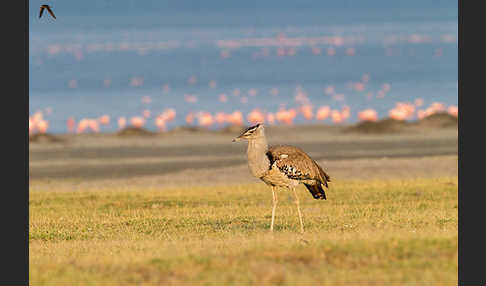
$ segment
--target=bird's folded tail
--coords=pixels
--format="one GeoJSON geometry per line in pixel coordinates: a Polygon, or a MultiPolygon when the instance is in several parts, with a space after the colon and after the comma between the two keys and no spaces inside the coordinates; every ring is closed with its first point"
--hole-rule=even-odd
{"type": "Polygon", "coordinates": [[[321,180],[321,183],[325,185],[328,189],[328,185],[327,182],[331,182],[330,176],[326,173],[323,170],[316,162],[315,164],[319,170],[319,176],[321,180]]]}
{"type": "Polygon", "coordinates": [[[313,185],[307,184],[304,183],[304,184],[310,192],[314,198],[315,199],[322,199],[326,200],[326,196],[323,188],[321,183],[317,183],[313,185]]]}

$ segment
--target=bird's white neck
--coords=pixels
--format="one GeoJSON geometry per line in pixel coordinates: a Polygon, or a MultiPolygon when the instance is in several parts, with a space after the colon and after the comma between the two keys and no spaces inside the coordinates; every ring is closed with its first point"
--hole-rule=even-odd
{"type": "Polygon", "coordinates": [[[260,178],[267,172],[270,166],[270,162],[266,154],[268,147],[265,136],[262,136],[257,138],[248,140],[248,148],[247,152],[249,169],[253,176],[260,178]]]}

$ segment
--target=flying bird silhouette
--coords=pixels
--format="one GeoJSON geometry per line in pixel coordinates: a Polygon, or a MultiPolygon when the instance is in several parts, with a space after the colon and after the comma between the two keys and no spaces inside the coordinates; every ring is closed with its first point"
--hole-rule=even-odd
{"type": "Polygon", "coordinates": [[[56,18],[53,12],[50,8],[52,8],[48,5],[42,5],[40,6],[40,10],[39,19],[42,16],[44,9],[48,9],[47,10],[51,16],[55,19],[56,19],[56,18]]]}

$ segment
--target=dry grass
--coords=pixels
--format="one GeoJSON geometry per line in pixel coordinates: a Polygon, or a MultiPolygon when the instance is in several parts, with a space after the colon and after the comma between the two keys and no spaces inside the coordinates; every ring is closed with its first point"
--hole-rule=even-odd
{"type": "Polygon", "coordinates": [[[276,232],[270,236],[271,192],[263,183],[246,185],[203,187],[142,187],[135,185],[120,189],[114,186],[103,189],[75,191],[53,191],[56,182],[30,185],[30,218],[29,235],[30,285],[328,285],[457,285],[458,225],[458,198],[457,177],[379,180],[336,180],[327,193],[328,201],[315,201],[301,185],[299,191],[306,231],[302,237],[299,233],[298,216],[289,191],[280,190],[276,221],[276,232]]]}

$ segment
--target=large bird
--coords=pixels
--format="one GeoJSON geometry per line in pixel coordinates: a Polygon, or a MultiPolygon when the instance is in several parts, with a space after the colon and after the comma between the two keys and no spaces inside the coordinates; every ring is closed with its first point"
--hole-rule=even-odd
{"type": "Polygon", "coordinates": [[[39,19],[42,16],[44,9],[48,9],[47,10],[51,16],[55,19],[57,18],[55,16],[49,5],[47,5],[45,4],[40,6],[40,10],[39,19]]]}
{"type": "Polygon", "coordinates": [[[303,151],[297,147],[286,145],[273,146],[269,148],[265,137],[263,124],[258,124],[247,129],[240,135],[233,140],[233,142],[244,139],[248,140],[248,148],[247,152],[249,169],[252,175],[260,179],[272,188],[273,201],[272,216],[270,231],[273,231],[276,207],[278,201],[275,189],[277,187],[285,187],[293,190],[298,211],[301,228],[301,232],[304,232],[303,222],[299,204],[299,200],[295,188],[300,183],[304,184],[315,199],[326,199],[326,195],[323,187],[328,188],[328,182],[331,182],[330,178],[318,164],[303,151]]]}

